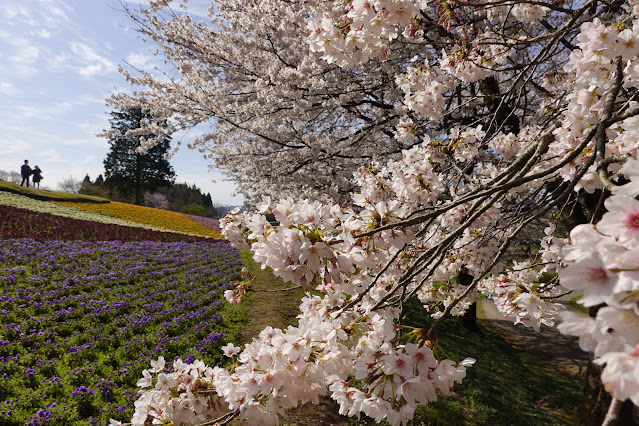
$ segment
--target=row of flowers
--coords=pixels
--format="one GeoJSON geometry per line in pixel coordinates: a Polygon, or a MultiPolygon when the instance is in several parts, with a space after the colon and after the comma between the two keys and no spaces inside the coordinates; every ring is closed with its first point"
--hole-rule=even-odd
{"type": "Polygon", "coordinates": [[[208,240],[209,238],[172,232],[154,230],[137,227],[103,223],[34,211],[0,204],[0,239],[32,238],[39,241],[54,240],[117,241],[154,241],[173,242],[186,241],[191,242],[208,240]]]}
{"type": "Polygon", "coordinates": [[[103,215],[134,222],[163,228],[169,230],[190,234],[206,236],[216,238],[224,238],[219,232],[192,219],[180,213],[159,209],[117,202],[113,202],[103,204],[91,203],[65,202],[54,202],[57,204],[75,208],[103,215]]]}
{"type": "Polygon", "coordinates": [[[224,241],[186,243],[134,242],[36,241],[31,238],[0,241],[0,394],[0,425],[46,424],[105,424],[112,418],[124,420],[131,418],[136,397],[135,386],[140,374],[149,361],[161,357],[172,360],[179,356],[190,361],[199,358],[215,364],[219,363],[224,334],[232,330],[223,321],[223,294],[230,282],[239,278],[241,263],[237,250],[224,241]]]}
{"type": "Polygon", "coordinates": [[[95,213],[46,201],[39,200],[25,196],[4,191],[0,191],[0,205],[11,206],[38,212],[54,214],[54,215],[105,223],[127,226],[133,226],[158,230],[165,230],[162,227],[149,225],[105,215],[95,213]]]}
{"type": "Polygon", "coordinates": [[[180,213],[183,215],[207,227],[215,230],[219,232],[220,230],[220,224],[218,219],[205,217],[194,215],[184,213],[180,213]]]}

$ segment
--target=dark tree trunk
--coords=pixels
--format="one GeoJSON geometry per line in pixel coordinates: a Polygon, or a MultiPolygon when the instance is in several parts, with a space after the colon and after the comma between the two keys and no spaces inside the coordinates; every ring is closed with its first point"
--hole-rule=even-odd
{"type": "Polygon", "coordinates": [[[466,329],[474,333],[480,333],[481,331],[478,325],[477,320],[477,305],[475,301],[467,310],[460,320],[461,325],[466,329]]]}
{"type": "MultiPolygon", "coordinates": [[[[467,310],[464,315],[460,318],[460,322],[463,327],[468,330],[472,332],[477,333],[481,332],[481,331],[477,323],[477,305],[475,301],[467,310]]],[[[472,284],[474,277],[468,273],[465,267],[462,268],[457,278],[459,284],[464,286],[468,286],[472,284]]]]}
{"type": "Polygon", "coordinates": [[[584,390],[583,421],[584,425],[589,426],[599,426],[605,417],[612,398],[604,389],[600,378],[602,367],[593,362],[593,356],[591,353],[586,371],[585,384],[584,390]]]}
{"type": "Polygon", "coordinates": [[[142,205],[141,181],[141,163],[140,165],[141,160],[139,155],[136,155],[136,161],[135,184],[135,204],[138,205],[142,205]]]}

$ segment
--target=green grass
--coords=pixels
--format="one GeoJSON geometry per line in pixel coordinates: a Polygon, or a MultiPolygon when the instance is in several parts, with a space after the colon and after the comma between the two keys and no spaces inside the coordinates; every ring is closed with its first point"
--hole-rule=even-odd
{"type": "Polygon", "coordinates": [[[0,180],[0,191],[4,191],[14,193],[36,199],[46,201],[59,201],[82,202],[103,203],[107,203],[110,201],[104,198],[88,195],[71,193],[59,191],[54,191],[21,186],[17,184],[0,180]]]}
{"type": "MultiPolygon", "coordinates": [[[[413,424],[442,425],[515,425],[519,426],[556,425],[571,425],[579,423],[579,412],[583,399],[583,388],[579,382],[562,374],[530,354],[518,350],[505,340],[497,333],[480,324],[482,333],[470,333],[459,325],[455,318],[443,322],[438,330],[435,351],[438,358],[447,358],[460,361],[469,356],[476,359],[475,365],[467,370],[467,375],[462,384],[454,387],[454,395],[443,397],[431,405],[418,408],[413,424]]],[[[407,319],[412,326],[427,327],[432,322],[419,303],[411,303],[407,309],[407,319]]]]}
{"type": "Polygon", "coordinates": [[[577,303],[584,296],[582,295],[577,295],[579,296],[572,297],[569,301],[568,303],[571,308],[577,311],[586,315],[589,315],[589,308],[586,307],[581,304],[577,303]]]}
{"type": "Polygon", "coordinates": [[[288,326],[297,324],[297,316],[300,312],[299,307],[302,298],[307,291],[300,288],[286,291],[271,291],[286,289],[292,287],[292,283],[286,283],[280,278],[273,275],[271,268],[261,269],[260,265],[253,260],[251,252],[246,250],[241,250],[240,255],[251,276],[255,278],[252,284],[253,291],[248,293],[240,306],[246,310],[248,321],[244,332],[245,342],[249,341],[267,326],[284,329],[288,326]]]}

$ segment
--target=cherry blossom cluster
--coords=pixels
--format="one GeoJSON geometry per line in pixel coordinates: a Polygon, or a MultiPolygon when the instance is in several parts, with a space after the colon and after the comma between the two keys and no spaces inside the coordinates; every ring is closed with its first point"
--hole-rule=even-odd
{"type": "Polygon", "coordinates": [[[283,410],[308,401],[315,401],[328,390],[340,406],[340,413],[351,416],[365,414],[380,421],[385,418],[393,425],[411,418],[417,405],[426,404],[437,399],[436,389],[448,395],[451,387],[465,377],[467,367],[476,362],[470,357],[459,363],[448,360],[437,361],[427,343],[394,345],[388,339],[396,335],[393,325],[386,317],[397,318],[397,312],[382,312],[347,323],[344,316],[336,319],[327,314],[326,299],[308,295],[302,302],[302,313],[299,326],[281,330],[268,327],[242,350],[230,344],[223,348],[224,354],[237,360],[230,369],[208,368],[200,360],[188,365],[178,360],[174,363],[172,372],[158,374],[154,388],[150,388],[154,381],[152,374],[164,369],[163,359],[152,362],[152,369],[144,371],[137,385],[142,388],[132,425],[143,424],[147,418],[179,424],[196,424],[220,414],[205,404],[218,404],[223,397],[226,406],[251,424],[278,424],[277,414],[283,414],[283,410]]]}
{"type": "MultiPolygon", "coordinates": [[[[208,367],[201,361],[197,360],[190,364],[185,363],[179,358],[174,361],[171,368],[167,370],[165,358],[160,356],[157,361],[151,361],[151,369],[143,370],[143,377],[136,384],[141,388],[140,396],[135,403],[135,413],[129,424],[135,426],[141,426],[148,424],[147,419],[152,420],[154,424],[181,424],[194,425],[202,423],[207,419],[216,417],[221,414],[222,402],[215,392],[211,392],[214,373],[214,369],[208,367]]],[[[112,419],[110,425],[114,426],[124,424],[112,419]]]]}
{"type": "Polygon", "coordinates": [[[534,267],[530,261],[518,262],[514,261],[514,265],[503,273],[486,279],[479,284],[480,291],[491,296],[498,309],[504,316],[513,320],[514,324],[520,323],[528,327],[532,327],[535,331],[539,331],[542,324],[548,326],[553,326],[559,312],[559,305],[552,301],[554,297],[561,295],[561,289],[551,282],[540,282],[540,271],[534,267]]]}
{"type": "MultiPolygon", "coordinates": [[[[584,306],[605,305],[592,320],[566,313],[559,330],[580,337],[580,344],[605,365],[602,379],[615,398],[639,401],[637,374],[622,376],[624,370],[638,371],[636,237],[639,231],[637,162],[631,160],[620,170],[619,163],[637,156],[639,109],[634,94],[639,82],[639,25],[627,16],[635,4],[621,5],[618,12],[570,0],[557,4],[486,2],[481,4],[400,0],[358,0],[345,3],[256,2],[246,5],[222,0],[214,30],[199,25],[189,33],[190,49],[223,64],[191,62],[183,50],[183,27],[192,28],[186,19],[173,19],[162,32],[180,47],[167,50],[193,88],[140,77],[131,82],[158,88],[151,98],[161,104],[163,94],[181,92],[180,102],[198,101],[180,114],[186,124],[201,111],[217,118],[215,129],[203,139],[220,141],[213,154],[220,165],[240,176],[241,188],[258,205],[254,212],[235,211],[219,222],[226,237],[237,246],[252,250],[255,259],[285,280],[321,293],[303,298],[298,326],[282,330],[267,328],[242,350],[225,347],[234,362],[229,369],[214,368],[207,378],[229,409],[250,422],[275,423],[282,410],[330,394],[339,404],[342,415],[365,415],[397,425],[411,418],[416,405],[429,403],[463,377],[470,361],[435,360],[429,346],[438,321],[447,315],[462,315],[481,292],[491,297],[503,315],[534,329],[553,324],[560,310],[552,300],[563,292],[553,274],[557,270],[563,288],[583,291],[584,306]],[[567,241],[554,226],[534,229],[535,221],[565,214],[575,196],[612,186],[613,196],[604,203],[609,211],[598,224],[575,227],[567,241]],[[401,306],[414,295],[437,320],[428,335],[414,343],[401,330],[401,306]],[[529,228],[542,242],[536,261],[503,257],[518,233],[529,228]],[[310,17],[308,48],[299,47],[299,16],[310,17]],[[294,175],[309,164],[315,165],[310,174],[294,175]]],[[[147,402],[138,417],[164,416],[168,409],[147,402]]],[[[235,303],[248,288],[241,283],[226,296],[235,303]]],[[[183,398],[181,389],[169,398],[145,397],[171,405],[183,398]]]]}
{"type": "Polygon", "coordinates": [[[513,17],[519,21],[525,24],[536,23],[543,19],[547,13],[549,9],[544,6],[536,4],[523,3],[519,3],[512,6],[511,12],[513,17]]]}
{"type": "Polygon", "coordinates": [[[405,74],[401,74],[396,77],[396,85],[405,93],[404,102],[406,107],[426,117],[436,120],[440,119],[443,115],[446,99],[444,95],[452,89],[452,79],[443,74],[437,67],[431,67],[425,64],[425,66],[409,67],[405,74]]]}
{"type": "Polygon", "coordinates": [[[639,300],[639,203],[635,198],[639,193],[639,160],[629,160],[620,171],[631,179],[630,183],[619,187],[614,195],[604,201],[607,211],[596,225],[579,225],[570,232],[570,244],[563,248],[566,267],[558,271],[562,285],[568,289],[582,292],[583,296],[579,302],[588,308],[606,304],[598,310],[595,318],[582,316],[569,312],[564,313],[559,329],[562,333],[579,337],[579,345],[583,350],[594,353],[595,361],[605,366],[601,378],[607,391],[618,400],[630,399],[635,405],[639,405],[639,314],[637,307],[639,300]]]}
{"type": "MultiPolygon", "coordinates": [[[[607,96],[616,84],[616,80],[623,79],[623,87],[639,87],[639,21],[635,21],[632,25],[625,23],[613,26],[604,24],[597,18],[590,22],[582,24],[577,38],[579,49],[573,51],[568,62],[565,66],[565,70],[574,75],[570,92],[566,98],[568,104],[563,113],[562,126],[555,131],[557,140],[551,147],[551,153],[562,156],[576,148],[587,135],[597,124],[598,117],[603,114],[607,96]]],[[[630,116],[607,131],[613,142],[606,145],[606,157],[624,154],[634,154],[637,148],[636,137],[638,130],[636,116],[630,116]]],[[[578,188],[583,187],[590,192],[602,188],[593,165],[578,188]]],[[[586,162],[586,157],[582,156],[576,161],[565,166],[562,170],[563,177],[568,180],[575,176],[577,166],[586,162]]],[[[636,101],[629,101],[628,106],[632,111],[638,107],[636,101]]],[[[589,146],[594,147],[594,139],[589,146]]]]}
{"type": "Polygon", "coordinates": [[[414,27],[411,23],[419,13],[419,5],[427,2],[420,0],[355,0],[347,4],[347,12],[339,18],[337,23],[327,15],[318,22],[310,21],[307,28],[311,31],[309,42],[312,51],[320,52],[329,63],[335,62],[342,66],[368,62],[370,57],[379,56],[383,57],[387,55],[390,42],[399,36],[399,29],[404,28],[407,35],[414,36],[414,27]]]}
{"type": "Polygon", "coordinates": [[[470,83],[485,79],[494,72],[491,68],[493,64],[483,55],[476,48],[470,47],[455,46],[450,52],[442,51],[442,55],[439,64],[442,70],[452,75],[458,79],[466,83],[470,83]]]}

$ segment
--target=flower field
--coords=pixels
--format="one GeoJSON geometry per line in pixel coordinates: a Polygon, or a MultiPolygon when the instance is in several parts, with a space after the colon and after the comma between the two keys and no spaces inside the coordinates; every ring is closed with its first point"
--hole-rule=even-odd
{"type": "Polygon", "coordinates": [[[229,328],[223,325],[223,292],[231,280],[239,278],[241,263],[237,250],[224,241],[187,243],[135,242],[36,241],[32,239],[0,240],[0,378],[0,425],[68,424],[107,424],[109,418],[128,420],[132,415],[137,381],[150,360],[163,356],[169,361],[177,357],[207,359],[213,363],[220,362],[223,333],[229,328]]]}
{"type": "Polygon", "coordinates": [[[167,231],[163,228],[146,224],[142,224],[138,222],[125,220],[88,211],[62,205],[47,201],[38,200],[33,198],[0,190],[0,205],[16,207],[33,211],[44,213],[49,213],[54,215],[86,220],[102,223],[107,223],[128,226],[133,226],[164,231],[167,231]]]}
{"type": "Polygon", "coordinates": [[[189,218],[210,228],[215,230],[220,231],[219,219],[205,217],[194,215],[184,213],[180,213],[183,215],[189,218]]]}
{"type": "Polygon", "coordinates": [[[31,238],[38,241],[55,240],[115,241],[156,241],[171,242],[188,241],[192,242],[206,240],[207,238],[173,232],[166,232],[136,227],[97,222],[46,213],[38,212],[0,204],[0,239],[31,238]]]}
{"type": "Polygon", "coordinates": [[[179,356],[184,360],[201,359],[217,364],[221,362],[222,344],[238,339],[237,311],[224,302],[223,294],[230,281],[237,280],[242,265],[238,251],[227,242],[208,238],[219,233],[180,214],[118,203],[105,211],[95,212],[52,203],[0,191],[0,362],[0,425],[67,425],[108,424],[110,418],[126,421],[131,418],[138,390],[136,383],[149,361],[164,356],[169,362],[179,356]],[[168,228],[175,232],[159,231],[168,228]]]}
{"type": "Polygon", "coordinates": [[[217,238],[224,238],[219,232],[184,215],[176,212],[141,206],[134,205],[111,201],[113,202],[103,204],[89,203],[65,202],[54,202],[57,204],[84,210],[129,221],[155,226],[174,231],[217,238]]]}

